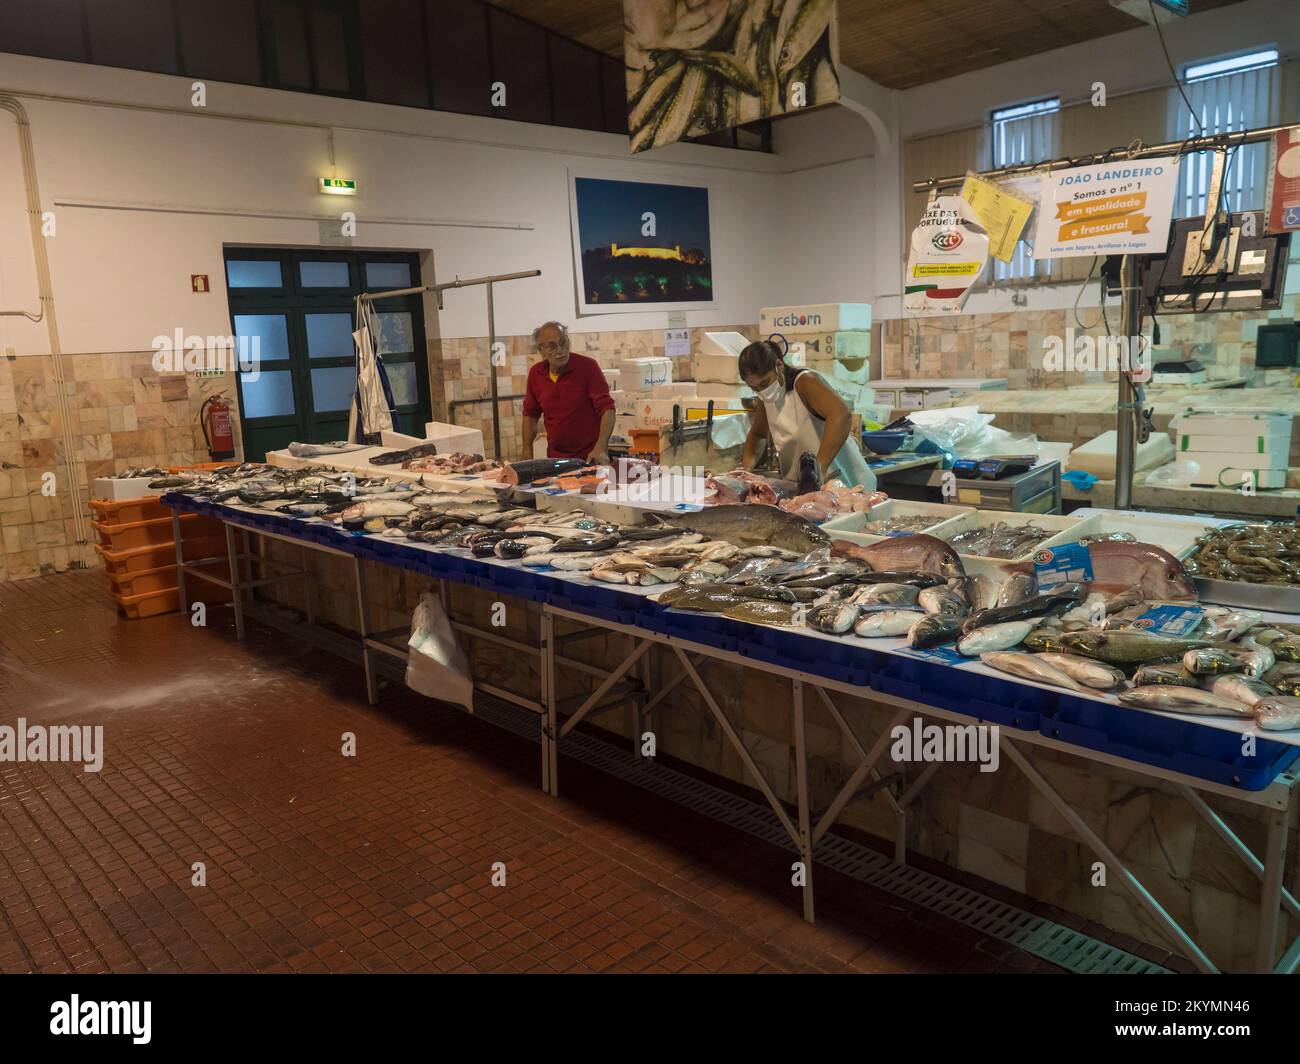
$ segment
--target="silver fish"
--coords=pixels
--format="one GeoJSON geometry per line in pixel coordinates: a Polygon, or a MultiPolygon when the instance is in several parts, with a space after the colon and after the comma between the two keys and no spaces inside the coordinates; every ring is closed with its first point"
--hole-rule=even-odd
{"type": "Polygon", "coordinates": [[[854,592],[848,600],[862,606],[912,606],[918,602],[918,588],[913,585],[894,583],[869,584],[854,592]]]}
{"type": "Polygon", "coordinates": [[[1087,689],[1063,671],[1047,663],[1042,656],[1023,652],[985,652],[980,655],[980,661],[993,668],[1025,679],[1086,693],[1087,689]]]}
{"type": "Polygon", "coordinates": [[[806,617],[807,624],[814,629],[831,634],[842,634],[848,632],[854,625],[858,618],[859,610],[857,606],[850,603],[833,603],[814,607],[808,610],[806,617]]]}
{"type": "Polygon", "coordinates": [[[987,652],[1006,650],[1019,644],[1034,627],[1034,623],[1030,621],[1011,621],[977,628],[961,638],[957,644],[957,649],[960,654],[967,656],[977,656],[987,652]]]}
{"type": "Polygon", "coordinates": [[[1300,727],[1300,697],[1275,696],[1263,699],[1255,703],[1252,710],[1255,722],[1260,729],[1268,731],[1292,730],[1300,727]]]}
{"type": "Polygon", "coordinates": [[[969,605],[963,596],[947,587],[933,587],[920,590],[917,601],[927,613],[960,617],[969,613],[969,605]]]}
{"type": "Polygon", "coordinates": [[[1213,693],[1231,701],[1239,703],[1251,709],[1262,699],[1278,696],[1279,692],[1274,688],[1260,680],[1243,675],[1221,675],[1209,679],[1204,687],[1213,693]]]}
{"type": "Polygon", "coordinates": [[[1242,664],[1244,673],[1256,679],[1261,679],[1276,663],[1275,653],[1269,648],[1259,644],[1249,638],[1243,638],[1239,644],[1242,649],[1232,649],[1227,651],[1242,664]]]}
{"type": "Polygon", "coordinates": [[[898,636],[906,634],[919,617],[925,616],[922,612],[912,609],[887,609],[864,612],[853,627],[856,635],[867,638],[898,636]]]}
{"type": "Polygon", "coordinates": [[[1203,689],[1169,685],[1149,685],[1134,688],[1119,695],[1119,702],[1138,708],[1198,715],[1243,718],[1251,714],[1239,703],[1203,689]]]}
{"type": "Polygon", "coordinates": [[[1032,574],[1022,573],[1013,573],[1006,580],[998,593],[996,606],[1008,606],[1017,604],[1033,596],[1036,592],[1036,579],[1032,574]]]}
{"type": "Polygon", "coordinates": [[[1112,689],[1124,683],[1125,677],[1122,671],[1103,662],[1072,654],[1047,652],[1037,655],[1039,659],[1069,676],[1083,686],[1104,690],[1112,689]]]}
{"type": "Polygon", "coordinates": [[[1187,651],[1182,657],[1182,666],[1195,676],[1203,676],[1237,672],[1241,672],[1244,664],[1227,652],[1213,648],[1201,648],[1187,651]]]}

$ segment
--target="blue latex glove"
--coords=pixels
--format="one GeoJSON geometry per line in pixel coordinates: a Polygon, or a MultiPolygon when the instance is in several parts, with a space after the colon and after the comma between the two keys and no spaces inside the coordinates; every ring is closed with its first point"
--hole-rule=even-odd
{"type": "Polygon", "coordinates": [[[1073,470],[1062,474],[1061,479],[1069,482],[1077,491],[1086,492],[1097,482],[1099,478],[1083,470],[1073,470]]]}

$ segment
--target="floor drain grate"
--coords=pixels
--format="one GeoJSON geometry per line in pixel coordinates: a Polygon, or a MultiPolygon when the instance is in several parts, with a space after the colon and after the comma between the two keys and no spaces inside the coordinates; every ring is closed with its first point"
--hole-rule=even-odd
{"type": "MultiPolygon", "coordinates": [[[[1079,974],[1171,974],[1168,969],[1042,917],[916,868],[898,865],[878,851],[828,832],[816,849],[817,861],[861,882],[962,923],[1066,969],[1079,974]]],[[[565,737],[560,751],[566,756],[793,853],[797,851],[767,806],[723,790],[661,765],[648,766],[626,749],[576,730],[565,737]]],[[[491,696],[477,695],[475,715],[532,742],[539,741],[537,716],[491,696]]]]}

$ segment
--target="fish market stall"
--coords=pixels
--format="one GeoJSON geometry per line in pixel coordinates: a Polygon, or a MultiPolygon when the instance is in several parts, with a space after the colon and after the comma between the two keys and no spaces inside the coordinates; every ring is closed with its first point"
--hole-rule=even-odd
{"type": "MultiPolygon", "coordinates": [[[[1256,969],[1292,970],[1300,959],[1300,944],[1289,944],[1279,963],[1274,945],[1283,914],[1300,915],[1282,880],[1300,723],[1300,617],[1293,612],[1215,605],[1202,597],[1174,554],[1136,538],[1139,526],[1122,513],[1101,511],[1046,525],[1027,547],[1016,533],[1003,550],[965,532],[987,533],[997,526],[875,500],[880,522],[918,516],[935,523],[909,534],[844,536],[771,504],[713,505],[624,525],[604,514],[598,496],[586,508],[556,510],[517,505],[519,487],[504,483],[566,476],[553,464],[520,463],[487,490],[477,481],[453,489],[337,471],[245,466],[196,475],[163,498],[177,512],[207,513],[226,522],[229,578],[239,633],[255,592],[273,595],[294,580],[311,585],[307,560],[289,566],[275,548],[329,555],[351,570],[359,650],[372,702],[385,661],[404,661],[406,627],[373,622],[366,571],[400,570],[435,582],[443,595],[517,604],[524,631],[510,634],[462,622],[458,633],[500,644],[499,675],[474,677],[479,688],[532,710],[540,720],[543,788],[558,794],[558,748],[575,726],[617,707],[631,707],[631,738],[668,727],[681,697],[698,698],[721,732],[745,778],[759,786],[808,871],[803,908],[811,920],[813,851],[866,782],[877,791],[890,728],[910,718],[998,728],[998,747],[1128,888],[1149,915],[1203,971],[1216,967],[1122,858],[1025,753],[1044,747],[1171,785],[1262,882],[1256,969]],[[705,663],[763,673],[790,685],[785,703],[794,752],[793,815],[723,708],[729,695],[705,663]],[[814,824],[805,727],[809,704],[830,715],[854,756],[814,824]],[[1202,796],[1229,797],[1261,810],[1268,837],[1259,860],[1202,796]],[[858,737],[837,697],[861,699],[890,724],[872,743],[858,737]],[[1041,555],[1081,543],[1088,549],[1084,571],[1052,574],[1042,568],[1041,555]]],[[[935,766],[930,764],[898,795],[884,790],[894,818],[895,858],[906,861],[909,808],[921,798],[935,766]]],[[[182,603],[211,573],[203,561],[178,557],[182,603]]],[[[1203,551],[1216,528],[1195,526],[1183,552],[1203,551]]],[[[1251,538],[1244,549],[1278,561],[1251,538]]],[[[999,519],[1046,521],[1036,515],[1000,514],[999,519]]],[[[1274,552],[1292,551],[1285,536],[1274,552]]]]}

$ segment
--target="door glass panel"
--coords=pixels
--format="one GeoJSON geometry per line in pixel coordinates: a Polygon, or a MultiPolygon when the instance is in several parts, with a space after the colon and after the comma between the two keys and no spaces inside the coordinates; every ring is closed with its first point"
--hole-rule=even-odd
{"type": "Polygon", "coordinates": [[[350,287],[349,269],[347,262],[327,261],[304,261],[299,264],[300,283],[303,288],[350,287]]]}
{"type": "Polygon", "coordinates": [[[406,288],[412,285],[409,264],[397,262],[372,262],[366,264],[366,286],[373,289],[397,289],[406,288]]]}
{"type": "Polygon", "coordinates": [[[355,388],[356,374],[353,366],[314,368],[311,373],[314,408],[317,412],[343,410],[349,408],[355,388]]]}
{"type": "Polygon", "coordinates": [[[282,288],[281,262],[274,260],[230,260],[226,263],[228,286],[234,288],[282,288]]]}
{"type": "Polygon", "coordinates": [[[352,338],[352,317],[350,313],[309,313],[304,315],[306,326],[308,353],[309,358],[349,357],[354,356],[354,342],[352,338]]]}
{"type": "Polygon", "coordinates": [[[376,349],[381,356],[391,354],[409,353],[414,351],[414,337],[411,313],[406,311],[375,314],[377,334],[375,339],[376,349]]]}
{"type": "Polygon", "coordinates": [[[385,366],[395,405],[400,406],[416,405],[419,401],[416,367],[414,363],[386,363],[385,366]]]}
{"type": "Polygon", "coordinates": [[[241,387],[243,399],[243,417],[250,418],[291,415],[295,410],[292,377],[289,371],[272,371],[253,374],[247,373],[241,374],[241,387]]]}
{"type": "Polygon", "coordinates": [[[234,315],[236,335],[239,340],[240,357],[258,361],[285,359],[290,357],[286,318],[283,314],[234,315]]]}

